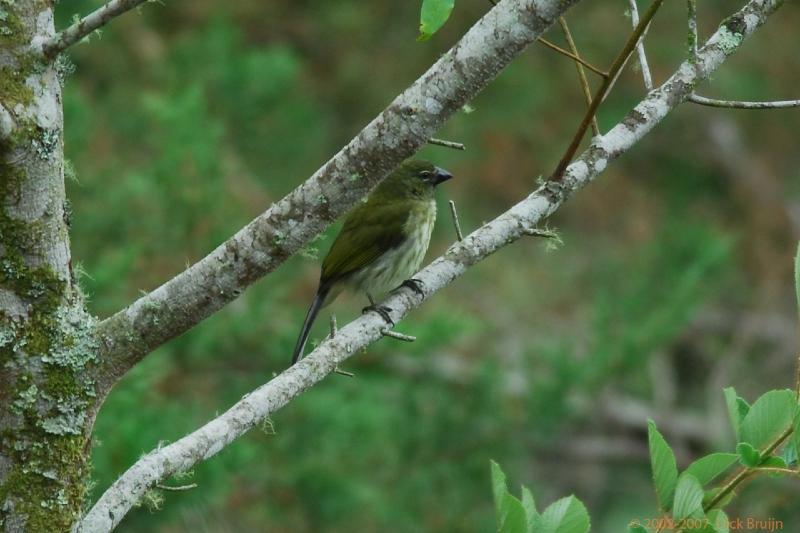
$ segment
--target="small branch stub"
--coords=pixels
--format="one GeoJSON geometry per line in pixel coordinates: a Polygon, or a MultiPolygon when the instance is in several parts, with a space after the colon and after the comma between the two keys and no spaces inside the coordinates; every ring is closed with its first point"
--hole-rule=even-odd
{"type": "Polygon", "coordinates": [[[447,203],[449,203],[450,210],[456,233],[457,239],[459,241],[463,241],[463,235],[459,220],[459,219],[455,203],[452,199],[447,203]]]}
{"type": "Polygon", "coordinates": [[[405,342],[412,342],[416,341],[416,337],[409,335],[403,334],[389,329],[385,329],[380,332],[384,337],[388,337],[399,340],[405,342]]]}
{"type": "Polygon", "coordinates": [[[195,488],[198,486],[197,483],[193,483],[179,486],[174,486],[159,484],[156,485],[156,488],[167,491],[176,491],[174,492],[187,491],[195,488]]]}
{"type": "Polygon", "coordinates": [[[445,140],[436,138],[429,138],[428,144],[441,146],[454,149],[463,151],[466,149],[464,144],[452,141],[445,140]]]}
{"type": "Polygon", "coordinates": [[[546,39],[540,37],[537,41],[549,48],[575,61],[588,69],[594,73],[604,78],[608,77],[608,74],[575,54],[562,48],[546,39]]]}
{"type": "MultiPolygon", "coordinates": [[[[637,52],[639,61],[644,84],[647,91],[653,90],[653,84],[652,77],[644,46],[644,33],[637,46],[637,52]]],[[[635,29],[639,22],[639,14],[636,0],[629,0],[631,16],[631,23],[635,29]]],[[[687,1],[691,2],[694,0],[689,0],[687,1]]],[[[696,55],[696,48],[695,50],[695,57],[696,55]]]]}

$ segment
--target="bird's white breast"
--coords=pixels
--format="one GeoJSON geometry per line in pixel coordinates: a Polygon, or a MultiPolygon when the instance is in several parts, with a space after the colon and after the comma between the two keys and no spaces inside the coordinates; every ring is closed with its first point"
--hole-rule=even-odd
{"type": "Polygon", "coordinates": [[[354,276],[351,283],[358,289],[374,295],[385,293],[395,288],[418,271],[425,256],[430,240],[436,216],[436,203],[432,200],[421,202],[413,208],[405,224],[405,232],[407,237],[400,245],[387,251],[373,263],[354,276]]]}

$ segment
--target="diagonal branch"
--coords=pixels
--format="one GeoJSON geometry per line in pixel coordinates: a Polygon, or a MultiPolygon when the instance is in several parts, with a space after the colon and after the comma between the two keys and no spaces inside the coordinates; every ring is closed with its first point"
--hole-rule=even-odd
{"type": "Polygon", "coordinates": [[[546,39],[540,37],[537,41],[549,48],[579,63],[596,74],[604,78],[608,76],[607,73],[594,66],[590,63],[576,54],[562,48],[546,39]]]}
{"type": "Polygon", "coordinates": [[[150,0],[112,0],[101,7],[50,38],[42,44],[42,51],[46,57],[52,58],[65,50],[70,46],[81,40],[116,17],[150,0]]]}
{"type": "Polygon", "coordinates": [[[608,74],[597,91],[572,140],[549,179],[556,182],[562,179],[565,170],[576,153],[588,128],[595,116],[600,105],[605,99],[628,60],[635,47],[648,27],[664,0],[653,0],[650,7],[640,22],[636,26],[610,68],[608,74]]]}
{"type": "MultiPolygon", "coordinates": [[[[591,107],[592,101],[592,96],[591,91],[584,69],[580,60],[580,56],[565,17],[559,17],[559,23],[572,53],[578,59],[575,64],[582,90],[588,106],[591,107]]],[[[596,116],[593,116],[591,124],[593,136],[600,135],[600,130],[598,125],[596,116]]]]}
{"type": "MultiPolygon", "coordinates": [[[[450,247],[448,251],[413,277],[422,281],[424,296],[406,290],[397,292],[384,302],[392,309],[391,318],[396,322],[436,292],[463,274],[467,269],[506,245],[534,232],[537,224],[554,213],[569,196],[589,183],[606,168],[607,164],[631,148],[659,123],[679,104],[686,100],[695,84],[705,79],[757,29],[782,4],[784,0],[751,0],[743,9],[728,19],[698,53],[698,62],[687,61],[659,88],[651,92],[619,123],[606,134],[595,138],[589,148],[567,168],[561,181],[550,181],[509,210],[450,247]],[[740,36],[734,43],[730,39],[733,27],[740,36]]],[[[103,532],[113,528],[148,489],[165,479],[213,456],[237,438],[333,371],[337,365],[362,348],[380,338],[385,327],[383,319],[371,312],[353,321],[319,346],[307,357],[243,398],[227,411],[194,432],[169,445],[157,449],[144,456],[125,472],[101,497],[81,523],[79,531],[103,532]]]]}
{"type": "MultiPolygon", "coordinates": [[[[639,61],[644,84],[647,91],[652,90],[653,86],[652,76],[650,71],[644,46],[644,34],[637,44],[637,53],[639,61]]],[[[634,28],[639,24],[639,15],[638,11],[637,0],[629,0],[631,18],[631,22],[634,28]]]]}
{"type": "Polygon", "coordinates": [[[442,124],[495,77],[509,62],[548,28],[575,0],[503,0],[471,28],[460,41],[309,179],[204,258],[158,288],[99,324],[97,331],[102,361],[97,371],[98,393],[104,395],[117,380],[148,353],[166,341],[183,333],[237,297],[244,288],[276,268],[351,207],[403,160],[417,151],[442,124]]]}

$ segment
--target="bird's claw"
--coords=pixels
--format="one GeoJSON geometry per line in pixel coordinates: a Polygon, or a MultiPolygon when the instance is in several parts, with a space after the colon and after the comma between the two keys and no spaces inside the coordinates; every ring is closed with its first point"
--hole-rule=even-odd
{"type": "Polygon", "coordinates": [[[385,321],[393,327],[395,324],[391,318],[389,314],[392,310],[390,307],[374,304],[367,306],[362,309],[362,314],[366,314],[368,312],[373,311],[380,315],[385,321]]]}
{"type": "Polygon", "coordinates": [[[401,283],[398,289],[402,287],[406,287],[410,289],[415,293],[423,297],[425,296],[424,292],[422,289],[423,283],[421,280],[414,278],[409,278],[401,283]]]}

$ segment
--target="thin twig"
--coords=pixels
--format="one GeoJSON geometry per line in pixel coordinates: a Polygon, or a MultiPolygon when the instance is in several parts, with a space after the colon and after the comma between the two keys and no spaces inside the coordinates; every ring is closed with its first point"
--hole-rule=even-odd
{"type": "Polygon", "coordinates": [[[459,220],[459,219],[454,201],[450,200],[449,202],[450,210],[454,225],[458,241],[463,241],[463,235],[459,220]]]}
{"type": "MultiPolygon", "coordinates": [[[[592,99],[591,91],[588,82],[582,63],[580,61],[580,56],[576,45],[569,29],[566,19],[563,16],[558,19],[572,53],[577,58],[575,64],[583,92],[588,106],[591,107],[592,99]]],[[[595,116],[592,119],[591,125],[594,136],[600,135],[600,130],[595,116]]]]}
{"type": "Polygon", "coordinates": [[[436,145],[450,148],[460,150],[465,150],[465,145],[461,143],[435,138],[428,138],[428,144],[436,145]]]}
{"type": "Polygon", "coordinates": [[[755,469],[757,472],[778,473],[793,475],[800,475],[800,470],[787,468],[773,467],[758,467],[755,469]]]}
{"type": "Polygon", "coordinates": [[[414,336],[403,334],[389,329],[385,329],[380,332],[383,336],[392,338],[406,342],[413,342],[417,340],[414,336]]]}
{"type": "Polygon", "coordinates": [[[155,486],[159,489],[169,491],[185,491],[193,489],[199,486],[195,483],[190,484],[178,486],[173,486],[158,484],[155,486]]]}
{"type": "Polygon", "coordinates": [[[713,99],[693,94],[687,98],[687,101],[697,104],[712,107],[735,109],[747,109],[751,110],[764,109],[780,109],[800,107],[800,99],[796,100],[770,101],[737,101],[713,99]]]}
{"type": "Polygon", "coordinates": [[[602,84],[592,100],[592,104],[586,113],[576,133],[549,180],[556,181],[561,179],[567,167],[574,156],[601,103],[630,56],[658,10],[665,0],[653,0],[643,18],[631,34],[620,53],[615,59],[609,71],[609,76],[604,79],[602,84]]]}
{"type": "MultiPolygon", "coordinates": [[[[647,91],[653,90],[653,81],[645,51],[643,35],[637,46],[637,52],[642,74],[644,84],[647,91]]],[[[638,11],[637,0],[629,0],[629,2],[631,13],[631,21],[634,28],[639,24],[639,15],[638,11]]]]}
{"type": "Polygon", "coordinates": [[[554,239],[560,241],[561,239],[557,232],[550,230],[534,228],[526,231],[525,233],[529,236],[539,237],[549,239],[554,239]]]}
{"type": "MultiPolygon", "coordinates": [[[[337,320],[335,313],[332,313],[330,317],[330,339],[333,339],[336,335],[338,331],[337,320]]],[[[337,366],[334,368],[333,373],[344,376],[349,377],[354,377],[354,373],[349,372],[341,369],[337,366]]]]}
{"type": "Polygon", "coordinates": [[[551,49],[579,63],[596,74],[604,78],[608,77],[608,74],[570,51],[564,49],[546,39],[540,37],[536,40],[551,49]]]}
{"type": "Polygon", "coordinates": [[[42,44],[42,50],[45,56],[52,58],[107,23],[112,19],[140,5],[149,0],[112,0],[101,7],[50,38],[42,44]]]}
{"type": "Polygon", "coordinates": [[[696,61],[698,50],[698,40],[697,15],[696,0],[687,0],[687,8],[688,30],[687,42],[689,57],[692,62],[696,61]]]}

